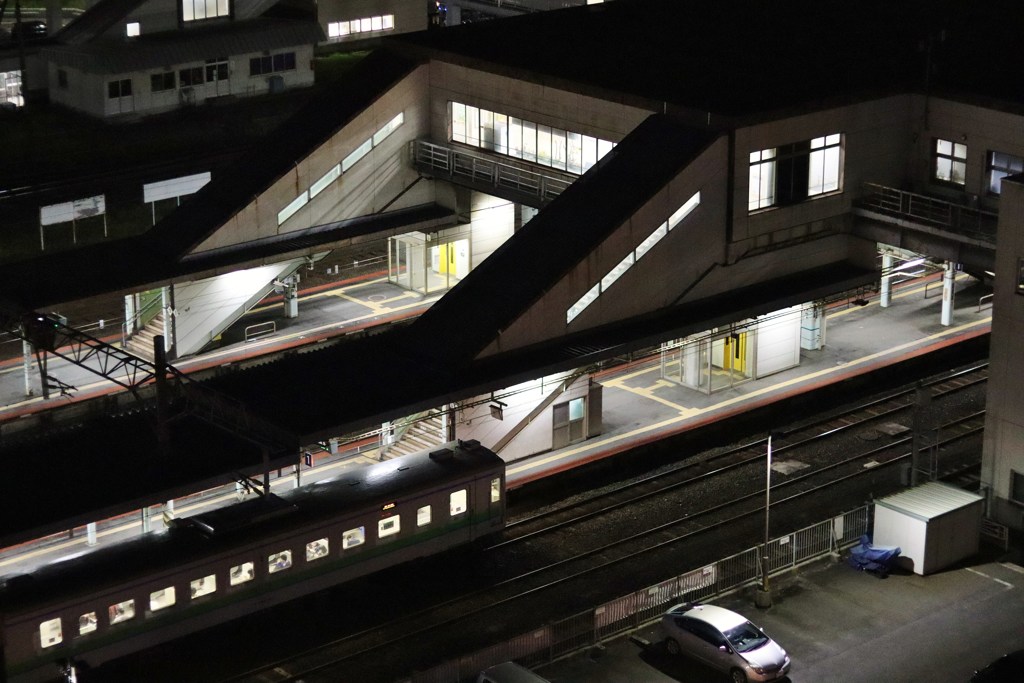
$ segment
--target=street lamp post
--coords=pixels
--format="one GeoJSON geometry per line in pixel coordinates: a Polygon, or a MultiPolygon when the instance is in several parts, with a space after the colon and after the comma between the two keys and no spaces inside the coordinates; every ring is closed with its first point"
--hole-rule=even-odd
{"type": "Polygon", "coordinates": [[[756,594],[755,601],[756,606],[760,608],[769,608],[772,604],[772,597],[768,579],[769,569],[769,559],[768,550],[770,539],[770,520],[769,516],[770,506],[770,487],[772,460],[772,434],[769,433],[767,444],[766,467],[765,506],[765,520],[761,559],[761,584],[756,594]]]}

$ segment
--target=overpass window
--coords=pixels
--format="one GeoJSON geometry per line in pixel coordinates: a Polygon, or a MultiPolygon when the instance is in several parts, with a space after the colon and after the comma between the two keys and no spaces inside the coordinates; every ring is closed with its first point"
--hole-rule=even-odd
{"type": "Polygon", "coordinates": [[[935,180],[962,186],[965,184],[966,172],[967,146],[963,144],[941,139],[935,139],[935,180]]]}
{"type": "Polygon", "coordinates": [[[1019,294],[1024,295],[1024,258],[1018,258],[1016,292],[1019,294]]]}
{"type": "Polygon", "coordinates": [[[637,261],[648,252],[700,204],[700,191],[693,195],[664,222],[645,239],[572,306],[566,312],[566,324],[570,323],[602,294],[606,291],[637,261]]]}
{"type": "Polygon", "coordinates": [[[753,211],[774,206],[783,206],[801,202],[811,198],[840,190],[842,170],[842,134],[838,133],[749,153],[748,211],[753,211]]]}
{"type": "Polygon", "coordinates": [[[182,17],[183,21],[188,22],[230,16],[229,0],[181,0],[182,17]]]}
{"type": "Polygon", "coordinates": [[[451,102],[451,141],[473,146],[578,174],[584,173],[613,148],[614,143],[578,133],[548,126],[456,102],[451,102]]]}
{"type": "Polygon", "coordinates": [[[287,206],[278,213],[278,225],[281,225],[304,206],[308,201],[308,192],[303,192],[287,206]]]}
{"type": "Polygon", "coordinates": [[[988,174],[988,189],[991,194],[997,195],[1001,193],[1001,185],[1002,179],[1010,175],[1018,174],[1024,172],[1024,159],[1013,155],[994,151],[989,153],[988,174]]]}
{"type": "Polygon", "coordinates": [[[749,185],[748,198],[748,208],[750,211],[771,206],[775,203],[775,149],[767,149],[750,153],[749,185]]]}
{"type": "Polygon", "coordinates": [[[393,30],[395,26],[393,13],[343,21],[328,22],[328,38],[334,40],[344,39],[350,36],[362,33],[388,31],[393,30]]]}
{"type": "Polygon", "coordinates": [[[128,22],[126,25],[126,37],[138,37],[141,31],[139,22],[128,22]]]}
{"type": "Polygon", "coordinates": [[[811,149],[808,185],[808,197],[834,191],[840,188],[840,133],[826,136],[812,139],[810,145],[811,149]]]}

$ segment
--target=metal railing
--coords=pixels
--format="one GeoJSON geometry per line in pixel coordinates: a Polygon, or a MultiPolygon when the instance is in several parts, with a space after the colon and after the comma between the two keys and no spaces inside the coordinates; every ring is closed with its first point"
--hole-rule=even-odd
{"type": "Polygon", "coordinates": [[[537,200],[542,204],[550,201],[559,195],[575,180],[574,176],[542,172],[499,161],[490,157],[470,153],[464,150],[423,140],[411,141],[410,157],[415,167],[435,175],[444,176],[455,183],[461,181],[478,186],[485,185],[511,191],[537,200]]]}
{"type": "Polygon", "coordinates": [[[864,183],[862,196],[854,201],[855,208],[873,211],[897,218],[901,218],[972,238],[987,244],[995,245],[996,229],[998,214],[927,196],[872,183],[864,183]]]}
{"type": "MultiPolygon", "coordinates": [[[[538,628],[478,652],[445,662],[429,670],[415,673],[406,681],[410,683],[456,683],[467,680],[484,668],[504,661],[515,660],[529,667],[541,666],[566,655],[655,621],[672,605],[682,601],[704,600],[736,591],[759,582],[762,546],[755,546],[733,555],[623,596],[590,610],[538,628]]],[[[855,544],[869,529],[870,507],[866,505],[777,538],[768,543],[769,575],[779,574],[826,555],[836,554],[855,544]]]]}

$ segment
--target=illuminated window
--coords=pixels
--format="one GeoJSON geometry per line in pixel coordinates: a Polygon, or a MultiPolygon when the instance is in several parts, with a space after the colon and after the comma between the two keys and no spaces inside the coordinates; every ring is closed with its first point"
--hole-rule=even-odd
{"type": "Polygon", "coordinates": [[[634,263],[634,253],[630,252],[626,257],[602,278],[601,283],[601,291],[603,292],[609,289],[614,282],[626,272],[634,263]]]}
{"type": "Polygon", "coordinates": [[[399,515],[393,515],[378,521],[378,537],[383,538],[394,535],[399,533],[401,529],[399,515]]]}
{"type": "Polygon", "coordinates": [[[334,39],[343,38],[353,34],[386,31],[394,29],[394,14],[387,14],[346,21],[328,22],[328,37],[334,39]]]}
{"type": "Polygon", "coordinates": [[[278,225],[280,226],[303,207],[308,201],[308,192],[303,192],[287,206],[278,213],[278,225]]]}
{"type": "Polygon", "coordinates": [[[42,648],[50,647],[61,643],[63,638],[62,633],[61,618],[56,618],[42,622],[39,627],[40,639],[40,643],[42,648]]]}
{"type": "Polygon", "coordinates": [[[1002,179],[1010,175],[1018,174],[1024,172],[1024,159],[1016,156],[999,152],[989,152],[988,177],[988,188],[990,193],[997,195],[1001,193],[1001,185],[1002,179]]]}
{"type": "Polygon", "coordinates": [[[464,489],[451,493],[449,497],[450,505],[450,515],[453,517],[466,512],[468,499],[467,490],[464,489]]]}
{"type": "Polygon", "coordinates": [[[111,625],[123,622],[134,618],[135,614],[134,599],[124,601],[108,606],[108,618],[111,625]]]}
{"type": "Polygon", "coordinates": [[[126,37],[136,37],[140,35],[140,22],[130,22],[126,24],[126,37]]]}
{"type": "Polygon", "coordinates": [[[229,574],[229,585],[234,586],[253,580],[254,576],[254,563],[250,561],[236,566],[231,567],[229,574]]]}
{"type": "Polygon", "coordinates": [[[166,588],[151,592],[149,602],[149,608],[151,612],[155,612],[175,604],[176,598],[175,588],[171,586],[166,588]]]}
{"type": "Polygon", "coordinates": [[[430,524],[431,520],[431,505],[427,505],[417,509],[417,527],[421,527],[430,524]]]}
{"type": "Polygon", "coordinates": [[[962,186],[965,184],[966,170],[967,146],[963,144],[941,139],[935,139],[935,179],[940,181],[962,186]]]}
{"type": "Polygon", "coordinates": [[[1024,295],[1024,258],[1018,258],[1016,285],[1016,293],[1024,295]]]}
{"type": "Polygon", "coordinates": [[[79,635],[82,635],[93,632],[97,630],[97,617],[96,612],[89,612],[81,615],[79,618],[79,635]]]}
{"type": "Polygon", "coordinates": [[[216,575],[212,574],[190,581],[190,594],[192,600],[212,593],[216,591],[216,575]]]}
{"type": "Polygon", "coordinates": [[[667,224],[668,229],[671,230],[674,228],[700,204],[700,192],[697,192],[669,217],[667,224]]]}
{"type": "Polygon", "coordinates": [[[490,491],[490,502],[493,503],[499,502],[501,499],[501,478],[495,478],[491,480],[490,491]]]}
{"type": "Polygon", "coordinates": [[[322,558],[328,556],[329,546],[328,539],[325,537],[306,544],[306,558],[307,562],[322,558]]]}
{"type": "Polygon", "coordinates": [[[770,206],[775,203],[775,159],[776,149],[767,149],[750,153],[749,183],[748,194],[748,210],[754,210],[770,206]]]}
{"type": "Polygon", "coordinates": [[[1024,474],[1013,470],[1011,470],[1011,484],[1009,494],[1009,500],[1019,504],[1024,505],[1024,474]]]}
{"type": "Polygon", "coordinates": [[[348,549],[362,545],[365,541],[365,527],[359,527],[344,532],[342,540],[342,549],[348,549]]]}
{"type": "Polygon", "coordinates": [[[230,16],[230,11],[229,0],[181,0],[182,20],[188,22],[230,16]]]}
{"type": "Polygon", "coordinates": [[[268,573],[273,574],[287,569],[292,566],[292,554],[291,550],[285,550],[280,552],[272,554],[268,558],[268,573]]]}
{"type": "Polygon", "coordinates": [[[833,134],[827,136],[812,139],[810,145],[808,186],[807,195],[812,196],[838,190],[840,186],[840,168],[841,134],[833,134]]]}
{"type": "Polygon", "coordinates": [[[600,283],[597,283],[572,306],[567,311],[567,324],[573,320],[594,301],[597,299],[600,293],[600,283]]]}

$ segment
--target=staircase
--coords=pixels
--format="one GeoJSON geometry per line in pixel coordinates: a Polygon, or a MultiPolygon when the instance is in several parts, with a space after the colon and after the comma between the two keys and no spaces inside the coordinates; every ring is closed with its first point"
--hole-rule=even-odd
{"type": "Polygon", "coordinates": [[[140,330],[131,335],[124,345],[124,350],[136,356],[152,362],[154,361],[153,344],[154,337],[164,334],[164,311],[162,310],[140,330]]]}
{"type": "Polygon", "coordinates": [[[428,449],[434,449],[447,441],[442,418],[442,412],[432,412],[411,424],[387,450],[381,459],[390,459],[422,451],[428,449]]]}

